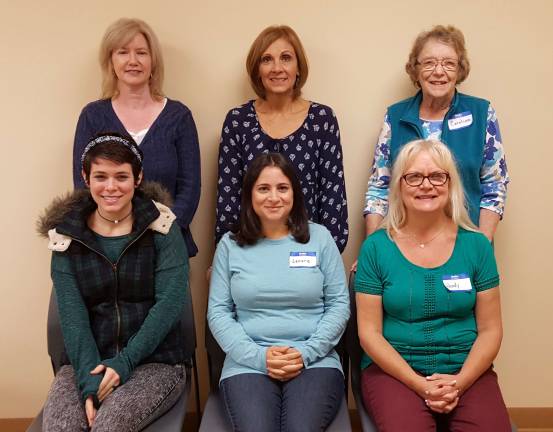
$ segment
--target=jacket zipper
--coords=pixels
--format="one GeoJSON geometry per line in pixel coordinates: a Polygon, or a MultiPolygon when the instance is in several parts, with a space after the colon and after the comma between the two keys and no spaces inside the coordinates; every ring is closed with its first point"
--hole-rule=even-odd
{"type": "Polygon", "coordinates": [[[127,250],[146,232],[148,228],[146,228],[131,242],[125,247],[114,264],[105,255],[89,246],[80,240],[73,238],[73,239],[87,248],[92,251],[96,253],[105,259],[110,265],[114,273],[115,283],[115,293],[114,297],[117,322],[116,343],[116,353],[118,354],[120,351],[120,341],[121,317],[120,310],[118,302],[118,283],[119,285],[117,269],[120,260],[127,250]]]}

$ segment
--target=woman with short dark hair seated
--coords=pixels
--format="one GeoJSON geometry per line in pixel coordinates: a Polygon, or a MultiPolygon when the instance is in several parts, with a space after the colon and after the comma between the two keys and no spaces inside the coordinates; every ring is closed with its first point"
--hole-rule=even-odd
{"type": "Polygon", "coordinates": [[[359,339],[365,354],[362,361],[362,391],[364,404],[380,431],[435,431],[437,423],[445,423],[450,431],[476,432],[485,431],[506,432],[511,430],[507,412],[492,364],[500,348],[502,331],[499,290],[499,277],[491,244],[470,220],[466,207],[461,180],[450,150],[442,142],[417,140],[402,147],[395,162],[390,183],[389,210],[380,229],[368,237],[361,248],[355,282],[359,339]]]}
{"type": "Polygon", "coordinates": [[[239,223],[232,232],[226,233],[218,244],[211,279],[207,321],[215,338],[226,354],[219,387],[234,431],[323,431],[336,415],[344,395],[344,379],[339,358],[334,349],[344,331],[349,315],[349,299],[341,256],[331,235],[325,227],[308,221],[299,180],[290,162],[280,154],[271,153],[258,156],[246,171],[242,191],[239,223]]]}
{"type": "Polygon", "coordinates": [[[185,387],[185,342],[179,323],[182,316],[188,288],[188,253],[174,215],[169,208],[168,193],[155,183],[147,188],[142,186],[143,155],[132,139],[116,134],[102,134],[88,143],[81,156],[82,174],[87,187],[55,200],[40,221],[40,231],[49,237],[49,247],[52,251],[52,278],[57,300],[65,347],[69,362],[57,372],[44,408],[43,431],[133,431],[140,430],[169,409],[178,399],[185,387]]]}

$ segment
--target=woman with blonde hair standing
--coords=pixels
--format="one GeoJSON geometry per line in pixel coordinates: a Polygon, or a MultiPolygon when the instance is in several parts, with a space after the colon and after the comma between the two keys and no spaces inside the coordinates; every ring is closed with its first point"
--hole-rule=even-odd
{"type": "Polygon", "coordinates": [[[73,153],[73,176],[75,188],[84,188],[79,159],[86,145],[96,134],[109,131],[131,136],[145,154],[144,179],[159,182],[170,192],[174,202],[172,209],[176,216],[190,256],[196,256],[197,250],[189,228],[198,205],[200,196],[200,154],[196,127],[190,110],[180,102],[166,97],[163,92],[164,66],[160,44],[151,27],[142,20],[123,18],[115,22],[107,29],[102,41],[100,51],[100,63],[103,75],[102,98],[85,106],[80,115],[76,129],[73,153]]]}

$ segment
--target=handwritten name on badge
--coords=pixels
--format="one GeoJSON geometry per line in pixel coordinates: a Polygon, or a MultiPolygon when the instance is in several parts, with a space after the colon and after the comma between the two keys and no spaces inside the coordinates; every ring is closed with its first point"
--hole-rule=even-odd
{"type": "Polygon", "coordinates": [[[450,130],[455,130],[463,128],[470,126],[473,122],[473,118],[472,114],[468,111],[456,114],[452,118],[448,120],[448,126],[450,130]]]}
{"type": "Polygon", "coordinates": [[[316,267],[317,261],[316,252],[290,252],[289,263],[289,268],[305,268],[316,267]]]}
{"type": "Polygon", "coordinates": [[[472,290],[472,286],[471,284],[470,277],[465,272],[460,274],[452,275],[443,275],[442,278],[443,283],[447,290],[453,292],[459,291],[463,291],[467,292],[472,290]]]}

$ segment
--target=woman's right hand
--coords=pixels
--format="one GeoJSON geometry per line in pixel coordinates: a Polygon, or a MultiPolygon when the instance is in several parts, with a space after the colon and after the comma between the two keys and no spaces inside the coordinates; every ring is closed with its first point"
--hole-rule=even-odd
{"type": "Polygon", "coordinates": [[[282,381],[287,381],[299,375],[304,366],[302,355],[297,349],[284,346],[272,346],[267,348],[266,353],[266,364],[269,377],[282,381]]]}
{"type": "Polygon", "coordinates": [[[433,411],[439,413],[449,413],[457,406],[459,399],[459,389],[455,380],[448,382],[437,383],[430,381],[426,378],[418,376],[414,389],[419,396],[424,399],[427,406],[433,411]]]}
{"type": "Polygon", "coordinates": [[[99,402],[102,402],[107,396],[113,392],[120,383],[120,377],[118,373],[113,369],[102,364],[98,364],[95,369],[91,371],[91,375],[98,375],[103,373],[104,375],[98,389],[97,395],[99,402]]]}
{"type": "Polygon", "coordinates": [[[85,410],[88,423],[90,429],[93,425],[95,418],[97,410],[94,406],[93,397],[91,394],[90,396],[88,396],[85,402],[85,410]]]}

